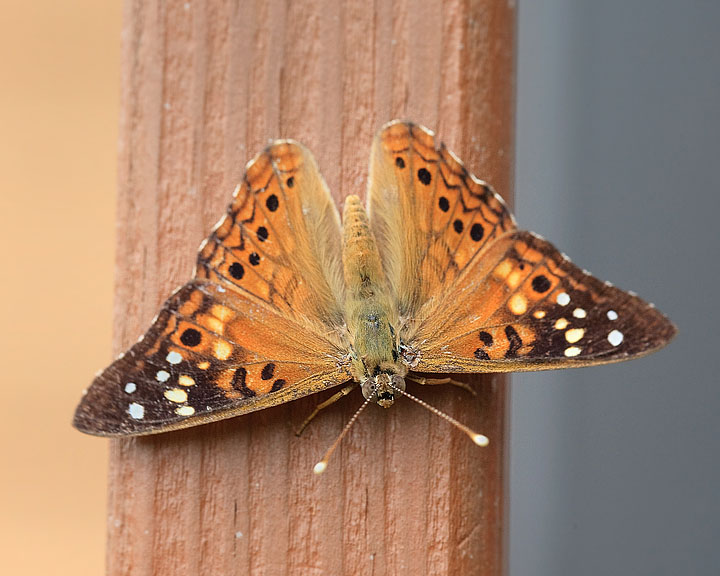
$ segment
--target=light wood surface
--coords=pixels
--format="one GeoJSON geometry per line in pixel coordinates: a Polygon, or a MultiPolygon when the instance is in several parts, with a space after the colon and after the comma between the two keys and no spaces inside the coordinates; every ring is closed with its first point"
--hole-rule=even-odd
{"type": "MultiPolygon", "coordinates": [[[[512,192],[515,3],[498,0],[367,3],[363,1],[169,2],[126,0],[124,12],[118,223],[115,348],[118,352],[136,340],[172,289],[189,278],[197,247],[224,210],[248,160],[271,138],[292,137],[311,148],[338,203],[349,193],[364,193],[371,138],[382,123],[400,116],[434,128],[474,173],[492,183],[506,199],[512,192]]],[[[506,386],[502,377],[476,377],[477,397],[446,385],[414,390],[426,400],[490,437],[490,447],[481,450],[445,422],[406,400],[386,411],[371,405],[319,478],[311,470],[362,400],[359,393],[351,395],[319,416],[299,440],[292,431],[327,394],[212,425],[147,438],[112,441],[110,469],[108,571],[110,575],[278,574],[307,575],[500,574],[504,572],[506,386]]]]}

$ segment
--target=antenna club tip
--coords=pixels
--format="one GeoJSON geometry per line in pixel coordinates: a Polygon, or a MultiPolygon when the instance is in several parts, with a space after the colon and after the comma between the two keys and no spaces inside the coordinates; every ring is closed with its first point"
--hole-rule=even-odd
{"type": "Polygon", "coordinates": [[[313,470],[314,474],[319,475],[320,475],[326,470],[327,466],[327,462],[323,461],[320,461],[314,466],[313,470]]]}
{"type": "Polygon", "coordinates": [[[478,446],[485,447],[489,445],[489,440],[487,436],[480,434],[475,433],[471,437],[474,443],[478,445],[478,446]]]}

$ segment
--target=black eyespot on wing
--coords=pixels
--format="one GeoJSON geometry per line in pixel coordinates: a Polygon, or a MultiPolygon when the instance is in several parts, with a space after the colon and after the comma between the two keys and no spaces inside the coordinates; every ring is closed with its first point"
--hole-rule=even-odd
{"type": "Polygon", "coordinates": [[[197,330],[192,328],[188,328],[182,333],[180,337],[180,341],[186,346],[190,347],[194,347],[200,344],[202,337],[201,333],[197,330]]]}
{"type": "Polygon", "coordinates": [[[396,157],[395,159],[395,163],[398,168],[403,169],[405,166],[405,162],[403,158],[401,157],[396,157]]]}
{"type": "Polygon", "coordinates": [[[425,168],[423,167],[418,170],[417,175],[420,182],[426,186],[428,186],[431,182],[431,175],[429,171],[425,168]]]}
{"type": "Polygon", "coordinates": [[[505,333],[509,343],[509,347],[505,354],[505,358],[510,358],[515,356],[517,352],[522,346],[522,340],[516,330],[510,325],[505,327],[505,333]]]}
{"type": "Polygon", "coordinates": [[[266,200],[266,207],[267,207],[269,211],[274,212],[278,209],[279,205],[279,201],[277,196],[275,194],[271,194],[266,200]]]}
{"type": "Polygon", "coordinates": [[[239,367],[235,372],[233,376],[232,383],[232,387],[242,393],[246,397],[251,397],[256,395],[252,389],[248,388],[246,384],[247,370],[243,367],[239,367]]]}
{"type": "Polygon", "coordinates": [[[235,262],[229,266],[228,270],[230,274],[234,279],[239,280],[243,278],[244,274],[244,268],[239,262],[235,262]]]}
{"type": "Polygon", "coordinates": [[[249,257],[249,261],[251,265],[256,266],[260,263],[260,257],[257,253],[253,252],[254,253],[251,253],[249,257]]]}
{"type": "Polygon", "coordinates": [[[481,348],[479,348],[475,350],[474,354],[475,358],[479,359],[480,360],[490,360],[490,358],[486,351],[481,348]]]}
{"type": "Polygon", "coordinates": [[[450,206],[449,202],[447,198],[443,196],[441,196],[438,201],[438,205],[441,211],[446,212],[449,210],[450,206]]]}
{"type": "Polygon", "coordinates": [[[294,186],[294,177],[291,177],[287,179],[286,183],[288,188],[293,188],[294,186]]]}
{"type": "Polygon", "coordinates": [[[485,331],[480,331],[478,335],[480,340],[482,341],[485,346],[492,346],[493,342],[493,338],[491,334],[485,331]]]}
{"type": "Polygon", "coordinates": [[[279,390],[285,386],[286,382],[286,380],[282,379],[278,379],[273,382],[273,384],[270,392],[274,392],[279,390]]]}
{"type": "Polygon", "coordinates": [[[464,228],[464,226],[462,220],[458,219],[456,219],[453,223],[453,227],[456,233],[461,234],[464,228]]]}
{"type": "Polygon", "coordinates": [[[551,284],[547,277],[543,275],[538,275],[532,279],[531,283],[533,290],[539,293],[543,293],[547,291],[551,286],[551,284]]]}
{"type": "Polygon", "coordinates": [[[477,223],[474,223],[471,228],[470,233],[471,239],[476,242],[478,242],[483,238],[484,234],[484,230],[481,224],[477,223]]]}
{"type": "Polygon", "coordinates": [[[275,369],[275,365],[272,363],[267,363],[263,368],[261,374],[261,378],[264,380],[268,380],[272,378],[274,374],[275,369]]]}
{"type": "Polygon", "coordinates": [[[257,229],[257,238],[260,242],[264,242],[268,239],[269,233],[266,227],[262,226],[257,229]]]}

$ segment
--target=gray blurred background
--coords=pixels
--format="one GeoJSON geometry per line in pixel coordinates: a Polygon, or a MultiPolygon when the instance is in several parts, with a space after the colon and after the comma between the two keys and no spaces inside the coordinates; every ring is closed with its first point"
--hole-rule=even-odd
{"type": "Polygon", "coordinates": [[[535,230],[555,243],[580,266],[657,304],[679,326],[680,334],[667,349],[649,357],[620,365],[515,376],[512,385],[510,573],[514,576],[575,575],[720,575],[720,368],[718,294],[720,283],[720,2],[708,0],[526,0],[519,3],[516,213],[521,227],[535,230]]]}

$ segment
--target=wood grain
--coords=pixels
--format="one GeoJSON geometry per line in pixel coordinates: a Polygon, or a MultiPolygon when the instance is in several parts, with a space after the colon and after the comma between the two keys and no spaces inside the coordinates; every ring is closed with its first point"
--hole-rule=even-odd
{"type": "MultiPolygon", "coordinates": [[[[411,119],[434,129],[476,174],[489,181],[507,198],[512,189],[515,3],[496,0],[368,3],[358,0],[181,2],[126,0],[124,12],[115,343],[116,352],[134,342],[174,287],[188,279],[199,243],[222,213],[246,163],[270,138],[293,137],[311,147],[338,202],[349,193],[364,193],[370,143],[375,130],[394,117],[411,119]]],[[[311,398],[229,421],[154,437],[113,441],[111,450],[108,567],[110,575],[279,574],[298,575],[503,574],[504,532],[506,391],[502,377],[477,377],[478,398],[445,386],[417,391],[432,403],[491,437],[491,446],[482,451],[446,423],[409,402],[398,402],[391,410],[368,409],[320,478],[310,470],[360,403],[360,394],[350,396],[316,419],[300,440],[292,432],[321,398],[311,398]]]]}

